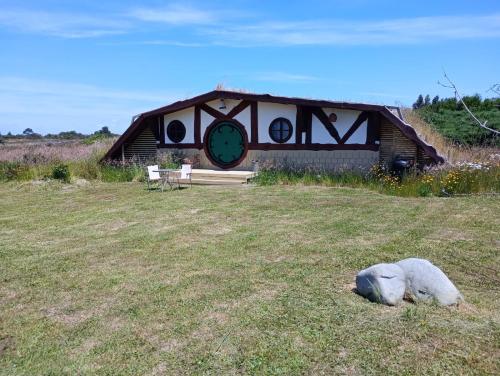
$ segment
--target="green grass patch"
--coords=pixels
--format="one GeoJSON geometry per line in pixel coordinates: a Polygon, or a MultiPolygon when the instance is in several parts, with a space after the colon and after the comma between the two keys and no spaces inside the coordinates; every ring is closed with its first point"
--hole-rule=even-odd
{"type": "Polygon", "coordinates": [[[93,183],[81,187],[54,181],[42,184],[9,182],[0,184],[0,296],[0,374],[277,374],[499,374],[500,294],[498,287],[500,199],[496,197],[408,198],[376,194],[370,190],[296,185],[290,186],[201,187],[165,192],[148,192],[141,183],[93,183]],[[356,272],[376,262],[390,262],[413,256],[427,258],[443,269],[464,295],[467,303],[454,309],[406,303],[398,308],[373,304],[352,292],[356,272]]]}

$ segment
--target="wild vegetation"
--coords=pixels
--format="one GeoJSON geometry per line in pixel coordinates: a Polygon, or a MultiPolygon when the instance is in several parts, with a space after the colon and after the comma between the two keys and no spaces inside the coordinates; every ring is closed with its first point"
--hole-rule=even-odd
{"type": "Polygon", "coordinates": [[[296,186],[292,187],[260,186],[235,188],[197,187],[164,193],[151,193],[140,183],[91,183],[81,186],[51,181],[0,184],[0,214],[0,375],[25,374],[286,374],[499,374],[500,305],[498,236],[500,204],[499,197],[405,198],[380,195],[365,189],[296,186]],[[355,274],[361,269],[378,262],[390,262],[413,256],[428,258],[444,270],[465,296],[466,304],[445,309],[434,305],[405,303],[397,308],[371,303],[353,292],[355,274]]]}
{"type": "Polygon", "coordinates": [[[463,163],[452,167],[446,166],[427,169],[425,172],[413,171],[399,176],[379,165],[374,165],[368,173],[354,172],[347,171],[335,173],[324,173],[300,169],[266,166],[259,173],[254,182],[262,185],[315,185],[341,187],[367,188],[381,193],[400,196],[413,197],[443,196],[448,197],[462,194],[500,194],[500,163],[493,164],[481,163],[463,163]]]}
{"type": "MultiPolygon", "coordinates": [[[[446,138],[455,144],[471,146],[500,147],[500,137],[491,132],[480,127],[464,109],[463,104],[455,98],[440,98],[436,96],[431,100],[429,95],[423,96],[419,95],[416,102],[413,104],[413,108],[423,120],[429,123],[432,127],[446,138]]],[[[473,113],[482,121],[487,121],[488,126],[494,129],[500,130],[500,98],[489,98],[483,99],[477,94],[472,96],[464,96],[463,100],[473,113]]]]}
{"type": "MultiPolygon", "coordinates": [[[[372,189],[381,193],[402,196],[450,196],[460,194],[487,194],[500,192],[500,150],[493,148],[484,148],[456,145],[437,133],[413,111],[405,111],[405,116],[423,138],[437,148],[448,160],[448,164],[429,169],[423,173],[414,171],[399,177],[379,166],[374,166],[369,173],[349,172],[330,173],[313,170],[298,170],[290,166],[275,165],[266,161],[261,163],[261,172],[254,182],[261,185],[279,184],[284,185],[294,184],[355,187],[372,189]]],[[[21,181],[59,179],[67,182],[82,179],[91,181],[118,182],[143,181],[145,177],[143,164],[148,163],[157,163],[162,167],[178,168],[182,160],[182,154],[163,154],[160,160],[145,161],[112,162],[100,163],[100,160],[115,139],[111,138],[100,139],[94,142],[87,142],[89,139],[64,141],[58,140],[35,140],[29,139],[11,139],[0,146],[0,181],[21,181]]]]}

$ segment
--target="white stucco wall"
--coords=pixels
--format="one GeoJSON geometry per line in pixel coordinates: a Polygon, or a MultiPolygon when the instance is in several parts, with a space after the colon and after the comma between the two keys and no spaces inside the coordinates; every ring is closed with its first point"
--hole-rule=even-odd
{"type": "MultiPolygon", "coordinates": [[[[272,121],[280,116],[290,120],[293,127],[292,137],[286,142],[289,144],[295,143],[296,119],[296,106],[270,103],[258,102],[259,143],[275,143],[269,136],[269,126],[272,121]]],[[[166,130],[169,123],[174,120],[179,120],[186,126],[186,136],[181,143],[194,143],[194,106],[190,108],[172,113],[164,116],[165,132],[165,144],[172,144],[172,141],[168,138],[166,130]]],[[[333,124],[338,131],[341,138],[348,131],[361,112],[359,111],[330,108],[322,108],[327,116],[333,112],[337,114],[337,121],[333,124]]],[[[330,135],[321,122],[313,114],[312,119],[312,143],[336,144],[336,142],[330,135]]],[[[245,128],[249,139],[251,139],[251,109],[249,105],[235,117],[245,128]]],[[[366,140],[367,126],[366,120],[354,133],[346,143],[349,144],[364,144],[366,140]]],[[[234,100],[225,100],[226,109],[219,110],[220,102],[221,101],[217,100],[206,103],[211,107],[226,114],[237,105],[241,102],[234,100]]],[[[206,128],[216,119],[202,110],[200,111],[201,135],[203,140],[206,128]]],[[[305,143],[305,133],[302,133],[303,141],[305,143]]]]}
{"type": "Polygon", "coordinates": [[[190,106],[190,108],[165,115],[164,117],[165,135],[165,144],[173,144],[173,142],[168,138],[167,133],[167,128],[169,123],[174,120],[178,120],[182,122],[186,129],[186,135],[183,141],[180,142],[180,144],[189,143],[194,143],[194,108],[190,106]]]}
{"type": "Polygon", "coordinates": [[[241,102],[240,100],[226,99],[225,98],[224,103],[226,107],[225,109],[220,109],[221,102],[218,98],[218,100],[210,101],[211,102],[206,102],[207,105],[218,111],[227,115],[229,112],[241,102]]]}
{"type": "Polygon", "coordinates": [[[291,137],[286,143],[295,143],[296,119],[296,106],[261,102],[258,102],[258,126],[259,132],[258,143],[276,143],[269,137],[269,126],[274,119],[281,117],[288,119],[291,123],[293,127],[293,132],[291,137]]]}
{"type": "MultiPolygon", "coordinates": [[[[227,114],[242,101],[238,100],[225,99],[224,102],[227,108],[223,109],[219,109],[221,104],[220,100],[211,101],[206,103],[207,105],[216,110],[227,115],[227,114]]],[[[244,110],[234,117],[234,119],[240,122],[244,126],[250,139],[251,125],[251,110],[249,105],[244,110]]],[[[201,110],[201,133],[202,139],[206,129],[215,119],[215,118],[205,112],[206,111],[201,110]]]]}
{"type": "MultiPolygon", "coordinates": [[[[339,109],[329,108],[322,108],[328,117],[333,111],[337,116],[337,121],[333,124],[342,138],[358,117],[361,112],[359,111],[339,109]]],[[[328,132],[323,124],[313,115],[312,120],[312,143],[334,144],[337,143],[328,132]]],[[[360,125],[360,126],[347,141],[346,144],[363,144],[366,142],[367,126],[367,120],[360,125]]]]}

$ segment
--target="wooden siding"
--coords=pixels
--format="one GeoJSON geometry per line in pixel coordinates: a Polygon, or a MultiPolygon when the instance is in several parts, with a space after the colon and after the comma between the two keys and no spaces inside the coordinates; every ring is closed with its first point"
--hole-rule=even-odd
{"type": "Polygon", "coordinates": [[[417,165],[419,168],[423,168],[425,166],[430,165],[434,163],[433,159],[428,155],[425,152],[422,147],[418,147],[417,150],[417,165]]]}
{"type": "Polygon", "coordinates": [[[381,122],[380,133],[380,162],[390,167],[395,157],[412,158],[415,162],[417,159],[417,145],[413,141],[409,139],[393,124],[386,119],[384,117],[381,122]]]}
{"type": "Polygon", "coordinates": [[[125,159],[129,160],[133,158],[141,161],[149,159],[155,156],[157,148],[156,145],[156,137],[148,126],[137,137],[132,143],[125,146],[124,155],[125,159]]]}

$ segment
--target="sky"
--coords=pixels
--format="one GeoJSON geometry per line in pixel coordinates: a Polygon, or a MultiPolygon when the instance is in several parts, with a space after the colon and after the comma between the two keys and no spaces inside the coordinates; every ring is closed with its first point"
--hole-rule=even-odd
{"type": "Polygon", "coordinates": [[[419,93],[448,97],[454,94],[437,83],[445,71],[464,94],[493,95],[487,90],[500,79],[500,1],[462,0],[445,1],[333,0],[284,1],[228,0],[195,1],[121,0],[94,1],[56,0],[0,0],[0,133],[20,133],[28,127],[41,134],[73,130],[89,134],[105,125],[118,134],[129,126],[132,115],[213,90],[217,84],[258,93],[394,105],[411,105],[419,93]]]}

